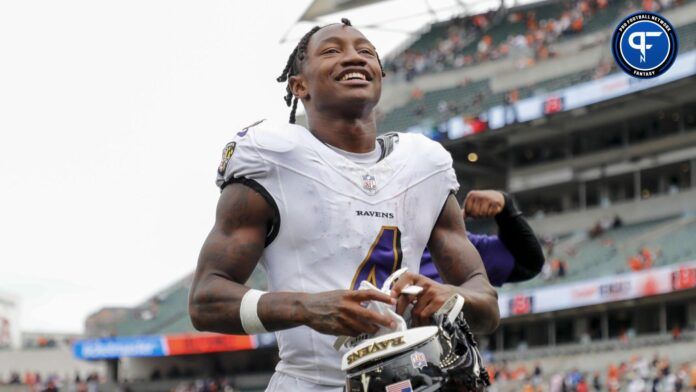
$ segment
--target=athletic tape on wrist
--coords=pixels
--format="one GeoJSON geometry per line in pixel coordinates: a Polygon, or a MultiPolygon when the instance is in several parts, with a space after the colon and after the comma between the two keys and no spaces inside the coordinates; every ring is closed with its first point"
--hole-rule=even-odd
{"type": "Polygon", "coordinates": [[[258,303],[262,295],[267,293],[266,292],[254,289],[250,289],[243,296],[240,307],[240,321],[245,332],[249,335],[264,333],[268,332],[263,325],[258,315],[258,303]]]}

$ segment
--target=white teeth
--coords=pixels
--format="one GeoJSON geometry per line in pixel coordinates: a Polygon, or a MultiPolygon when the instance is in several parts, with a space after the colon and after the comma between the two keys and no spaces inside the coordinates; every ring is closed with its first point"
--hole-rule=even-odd
{"type": "Polygon", "coordinates": [[[357,72],[353,72],[345,75],[341,78],[341,81],[343,81],[354,78],[358,78],[362,80],[366,80],[366,76],[361,73],[357,72]]]}

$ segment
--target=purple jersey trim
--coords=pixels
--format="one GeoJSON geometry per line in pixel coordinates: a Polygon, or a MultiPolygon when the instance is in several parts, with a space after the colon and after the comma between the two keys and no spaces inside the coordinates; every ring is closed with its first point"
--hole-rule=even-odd
{"type": "MultiPolygon", "coordinates": [[[[513,256],[496,235],[491,236],[468,233],[468,237],[479,253],[481,257],[489,279],[492,285],[499,287],[506,282],[514,267],[515,261],[513,256]]],[[[421,260],[420,273],[436,281],[443,282],[433,263],[429,250],[426,248],[421,260]]]]}

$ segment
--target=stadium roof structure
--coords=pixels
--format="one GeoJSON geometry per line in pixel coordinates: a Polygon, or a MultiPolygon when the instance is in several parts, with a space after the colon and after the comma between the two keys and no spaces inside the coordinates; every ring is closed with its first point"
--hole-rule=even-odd
{"type": "Polygon", "coordinates": [[[339,12],[361,7],[385,1],[386,0],[314,0],[308,7],[298,21],[313,21],[322,16],[333,14],[339,12]]]}
{"type": "MultiPolygon", "coordinates": [[[[409,13],[406,19],[416,16],[427,14],[434,16],[441,11],[453,10],[457,13],[475,14],[493,8],[497,8],[503,4],[507,7],[514,7],[532,3],[555,0],[414,0],[408,1],[398,0],[313,0],[295,23],[306,22],[315,22],[326,16],[344,12],[356,10],[381,3],[395,3],[387,6],[394,11],[398,9],[409,13]]],[[[387,15],[379,15],[388,17],[385,22],[403,18],[403,16],[398,16],[399,12],[391,12],[387,15]]],[[[380,26],[379,22],[371,23],[372,27],[380,26]]]]}
{"type": "Polygon", "coordinates": [[[478,14],[502,7],[517,7],[532,3],[558,0],[312,0],[307,7],[281,37],[279,43],[299,42],[300,36],[299,31],[308,25],[322,25],[338,21],[342,16],[357,22],[354,26],[361,29],[371,29],[372,33],[377,32],[386,33],[386,40],[379,45],[384,51],[384,47],[391,47],[384,52],[395,51],[394,42],[399,42],[398,47],[406,46],[423,33],[427,26],[437,23],[448,21],[457,16],[478,14]]]}

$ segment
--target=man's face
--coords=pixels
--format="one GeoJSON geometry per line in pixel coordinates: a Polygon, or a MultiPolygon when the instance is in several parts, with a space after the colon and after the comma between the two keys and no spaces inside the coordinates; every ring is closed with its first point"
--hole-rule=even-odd
{"type": "Polygon", "coordinates": [[[308,104],[322,111],[331,110],[341,113],[360,114],[371,111],[380,99],[382,75],[375,48],[357,29],[340,24],[325,27],[316,32],[310,39],[300,74],[292,80],[293,92],[308,104]]]}

